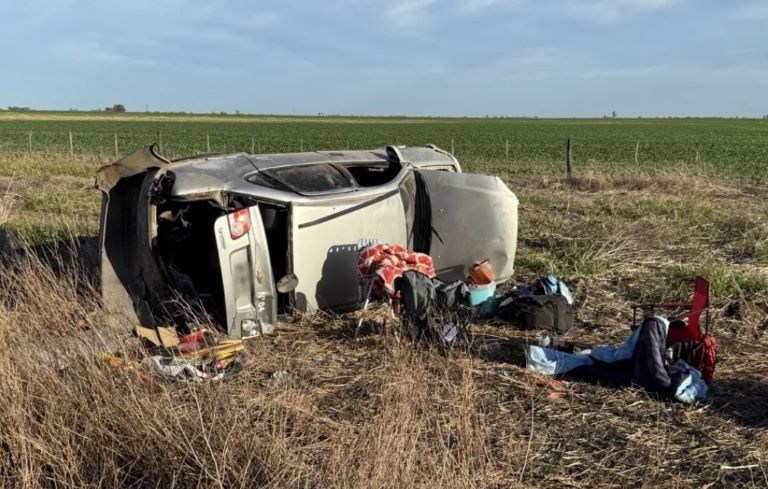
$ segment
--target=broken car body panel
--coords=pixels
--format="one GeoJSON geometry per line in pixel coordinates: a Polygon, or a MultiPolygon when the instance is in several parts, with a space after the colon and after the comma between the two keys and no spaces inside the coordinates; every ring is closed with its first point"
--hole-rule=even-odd
{"type": "Polygon", "coordinates": [[[467,173],[431,172],[420,172],[429,193],[433,234],[429,253],[433,260],[437,276],[446,281],[465,280],[473,264],[488,258],[498,283],[512,278],[517,237],[518,199],[498,177],[467,173]]]}
{"type": "Polygon", "coordinates": [[[149,211],[146,196],[155,171],[170,163],[155,152],[153,147],[147,147],[101,169],[97,175],[97,187],[103,192],[99,238],[101,262],[100,270],[102,295],[107,308],[122,316],[130,324],[141,324],[154,327],[154,318],[146,306],[153,285],[162,287],[151,251],[149,228],[153,217],[149,211]]]}
{"type": "Polygon", "coordinates": [[[184,324],[189,311],[202,312],[236,338],[271,333],[278,313],[294,309],[305,311],[317,308],[345,309],[359,305],[357,257],[361,245],[377,242],[397,243],[424,253],[436,252],[435,262],[441,278],[462,278],[474,262],[489,258],[500,282],[511,276],[517,235],[517,200],[498,178],[463,173],[455,157],[433,146],[414,148],[392,146],[376,150],[257,155],[238,154],[194,157],[168,163],[149,147],[100,170],[97,181],[105,196],[101,219],[102,283],[105,303],[124,312],[131,322],[151,327],[162,324],[184,324]],[[276,291],[276,280],[294,274],[299,283],[292,291],[276,291]]]}

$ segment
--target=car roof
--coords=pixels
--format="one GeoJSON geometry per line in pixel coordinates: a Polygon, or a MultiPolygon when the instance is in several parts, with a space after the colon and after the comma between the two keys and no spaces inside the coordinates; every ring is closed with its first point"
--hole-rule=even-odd
{"type": "Polygon", "coordinates": [[[250,161],[253,167],[258,170],[263,170],[298,165],[322,164],[331,163],[389,163],[392,158],[399,159],[401,163],[410,163],[417,167],[428,166],[452,166],[457,164],[456,160],[447,152],[432,145],[425,147],[389,146],[385,148],[370,150],[351,150],[264,154],[255,155],[244,153],[202,155],[176,160],[172,163],[183,166],[201,164],[208,166],[212,163],[231,167],[233,162],[235,167],[244,160],[250,161]]]}
{"type": "MultiPolygon", "coordinates": [[[[246,183],[246,178],[259,172],[272,173],[272,170],[294,166],[360,163],[373,163],[390,164],[393,160],[411,164],[417,168],[440,167],[452,167],[460,171],[458,163],[450,154],[434,146],[420,148],[390,146],[386,148],[367,151],[327,151],[258,155],[251,155],[244,153],[238,153],[223,155],[202,155],[174,161],[162,170],[173,172],[175,181],[171,194],[175,196],[188,195],[198,195],[214,192],[242,190],[246,193],[253,193],[256,187],[251,183],[246,183]]],[[[284,194],[283,190],[269,189],[263,186],[259,192],[268,193],[284,194]]]]}

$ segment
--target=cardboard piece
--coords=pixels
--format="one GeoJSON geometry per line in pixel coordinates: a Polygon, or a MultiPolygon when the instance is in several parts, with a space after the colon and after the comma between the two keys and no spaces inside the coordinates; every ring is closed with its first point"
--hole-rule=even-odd
{"type": "Polygon", "coordinates": [[[166,327],[148,328],[139,325],[135,327],[135,332],[138,337],[146,339],[156,346],[160,346],[170,348],[177,346],[179,343],[179,338],[175,328],[166,327]]]}

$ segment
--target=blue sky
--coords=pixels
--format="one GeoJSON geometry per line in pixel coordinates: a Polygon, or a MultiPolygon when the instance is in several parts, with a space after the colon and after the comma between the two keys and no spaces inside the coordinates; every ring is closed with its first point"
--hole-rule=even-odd
{"type": "Polygon", "coordinates": [[[88,109],[124,102],[128,110],[213,111],[296,114],[335,113],[345,114],[601,116],[615,110],[621,116],[679,115],[760,116],[768,113],[768,1],[744,0],[291,0],[274,1],[214,0],[0,0],[0,41],[4,64],[0,76],[0,106],[16,105],[57,109],[88,109]]]}

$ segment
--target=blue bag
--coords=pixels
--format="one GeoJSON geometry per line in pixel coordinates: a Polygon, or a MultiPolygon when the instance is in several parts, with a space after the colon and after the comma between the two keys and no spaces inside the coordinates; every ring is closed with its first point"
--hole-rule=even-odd
{"type": "Polygon", "coordinates": [[[569,305],[573,305],[573,298],[566,284],[561,281],[552,274],[548,274],[539,278],[530,285],[530,288],[533,294],[540,295],[560,295],[564,297],[569,305]]]}

